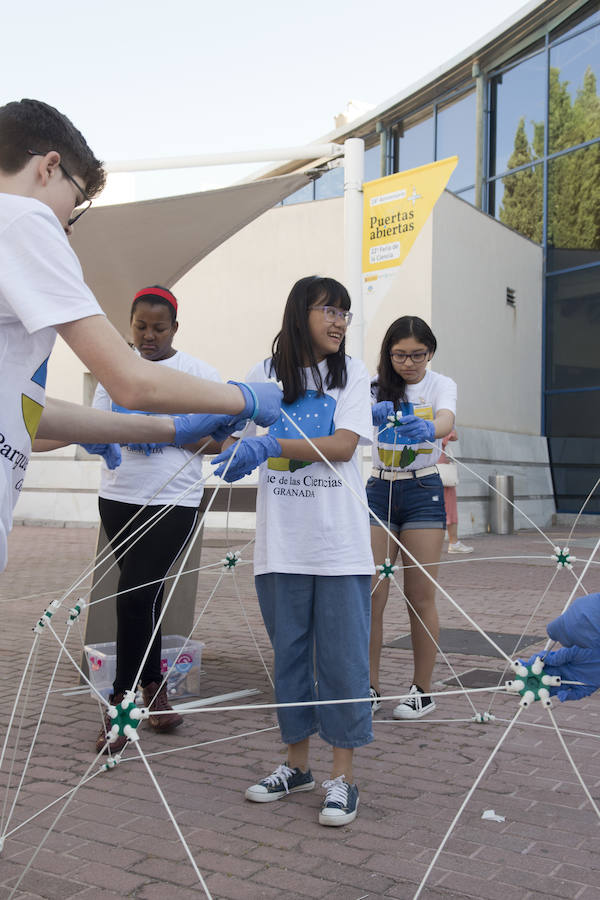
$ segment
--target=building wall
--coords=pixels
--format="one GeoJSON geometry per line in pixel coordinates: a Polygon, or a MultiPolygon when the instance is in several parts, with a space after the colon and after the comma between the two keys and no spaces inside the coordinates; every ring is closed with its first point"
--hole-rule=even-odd
{"type": "Polygon", "coordinates": [[[440,344],[434,366],[454,379],[459,387],[458,418],[461,424],[472,427],[536,435],[540,434],[540,404],[542,385],[541,335],[542,325],[542,252],[540,247],[446,191],[436,205],[433,218],[432,282],[432,321],[440,344]],[[516,304],[513,309],[506,301],[507,286],[515,290],[516,304]]]}

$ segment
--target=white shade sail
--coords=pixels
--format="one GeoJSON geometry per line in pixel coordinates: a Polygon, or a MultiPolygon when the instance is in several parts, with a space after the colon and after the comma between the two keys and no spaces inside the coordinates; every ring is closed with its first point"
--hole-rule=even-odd
{"type": "Polygon", "coordinates": [[[124,204],[93,207],[75,226],[71,243],[81,262],[85,279],[109,318],[124,336],[128,333],[130,307],[133,296],[142,287],[153,284],[171,287],[198,262],[239,230],[286,197],[308,183],[310,177],[302,172],[209,191],[124,204]]]}

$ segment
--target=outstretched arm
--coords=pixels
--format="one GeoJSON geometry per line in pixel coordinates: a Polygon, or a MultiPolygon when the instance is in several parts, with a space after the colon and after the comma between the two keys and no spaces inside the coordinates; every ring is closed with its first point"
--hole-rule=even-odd
{"type": "Polygon", "coordinates": [[[57,326],[57,331],[74,352],[103,385],[116,403],[126,408],[168,413],[213,412],[236,414],[243,412],[245,402],[241,390],[233,385],[204,380],[179,371],[156,365],[133,354],[127,344],[111,323],[99,314],[57,326]]]}
{"type": "Polygon", "coordinates": [[[173,418],[138,414],[126,415],[83,406],[54,398],[46,398],[46,406],[42,415],[33,449],[38,452],[53,449],[73,443],[103,442],[108,443],[134,443],[138,442],[173,443],[175,436],[175,427],[173,418]]]}

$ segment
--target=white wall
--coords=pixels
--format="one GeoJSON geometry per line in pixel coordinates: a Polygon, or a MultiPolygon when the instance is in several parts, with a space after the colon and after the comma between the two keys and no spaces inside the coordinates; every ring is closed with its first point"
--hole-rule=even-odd
{"type": "Polygon", "coordinates": [[[440,345],[434,364],[437,369],[453,378],[459,386],[458,422],[471,427],[539,435],[542,385],[541,337],[542,321],[542,251],[540,247],[446,191],[436,205],[433,218],[432,287],[432,323],[440,345]],[[514,309],[506,303],[506,287],[516,290],[516,305],[514,309]]]}

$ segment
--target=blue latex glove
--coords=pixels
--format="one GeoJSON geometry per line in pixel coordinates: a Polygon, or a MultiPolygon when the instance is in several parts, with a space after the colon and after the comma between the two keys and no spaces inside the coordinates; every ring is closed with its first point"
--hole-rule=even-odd
{"type": "Polygon", "coordinates": [[[274,423],[279,417],[283,395],[281,390],[274,382],[260,383],[248,383],[229,381],[228,383],[236,385],[241,391],[245,400],[245,407],[237,417],[244,419],[250,419],[262,426],[268,426],[274,423]]]}
{"type": "Polygon", "coordinates": [[[237,430],[243,427],[247,419],[242,416],[234,416],[211,414],[191,414],[174,417],[175,433],[174,445],[178,447],[198,442],[201,438],[211,435],[215,441],[220,442],[237,430]]]}
{"type": "Polygon", "coordinates": [[[547,632],[551,639],[560,643],[565,647],[576,645],[583,648],[600,647],[600,593],[594,593],[576,599],[563,614],[547,625],[547,632]]]}
{"type": "Polygon", "coordinates": [[[414,415],[410,415],[403,418],[402,422],[397,426],[400,430],[401,436],[408,438],[416,442],[431,441],[435,441],[435,427],[434,422],[430,420],[426,420],[414,415]]]}
{"type": "Polygon", "coordinates": [[[232,445],[212,460],[211,465],[219,465],[214,474],[223,477],[226,482],[230,483],[250,473],[258,466],[271,457],[281,457],[282,449],[278,440],[270,435],[256,437],[249,437],[241,439],[236,445],[232,445]],[[225,474],[223,474],[230,458],[234,452],[236,450],[235,456],[225,474]]]}
{"type": "Polygon", "coordinates": [[[103,444],[84,444],[80,444],[88,453],[102,456],[104,459],[108,468],[112,470],[118,467],[121,463],[122,459],[120,445],[115,443],[103,444]]]}
{"type": "Polygon", "coordinates": [[[527,662],[532,663],[536,656],[544,656],[543,674],[558,676],[563,680],[584,682],[582,685],[562,685],[558,687],[549,687],[549,691],[552,696],[556,695],[561,702],[580,699],[591,694],[600,687],[600,648],[582,648],[578,646],[571,646],[543,654],[536,654],[527,662]]]}
{"type": "Polygon", "coordinates": [[[394,404],[390,401],[382,401],[373,405],[372,410],[372,421],[375,426],[379,426],[384,424],[388,424],[388,416],[394,414],[394,404]]]}

